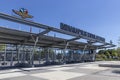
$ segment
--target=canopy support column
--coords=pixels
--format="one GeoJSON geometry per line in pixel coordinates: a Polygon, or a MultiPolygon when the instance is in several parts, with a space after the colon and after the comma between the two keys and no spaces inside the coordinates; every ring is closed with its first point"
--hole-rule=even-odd
{"type": "Polygon", "coordinates": [[[35,40],[35,41],[32,53],[30,57],[30,63],[32,66],[33,68],[34,66],[34,56],[35,50],[39,37],[38,35],[35,40]]]}
{"type": "Polygon", "coordinates": [[[6,63],[7,51],[7,47],[6,49],[7,45],[5,43],[5,51],[4,56],[4,60],[3,64],[6,65],[8,63],[6,63]]]}
{"type": "Polygon", "coordinates": [[[11,58],[10,65],[12,68],[13,64],[13,50],[11,50],[11,58]]]}
{"type": "Polygon", "coordinates": [[[83,51],[81,58],[81,61],[85,60],[84,59],[85,51],[87,47],[87,45],[85,45],[83,51]]]}
{"type": "Polygon", "coordinates": [[[69,44],[69,43],[68,41],[65,45],[65,47],[63,51],[63,61],[65,65],[66,62],[66,50],[69,44]]]}
{"type": "Polygon", "coordinates": [[[39,47],[39,66],[41,62],[41,49],[39,47]]]}
{"type": "Polygon", "coordinates": [[[17,57],[17,63],[19,63],[19,50],[20,50],[18,46],[19,45],[16,45],[16,49],[17,57]]]}
{"type": "Polygon", "coordinates": [[[96,51],[98,48],[95,50],[93,50],[92,62],[93,61],[95,61],[95,57],[97,52],[96,51]]]}

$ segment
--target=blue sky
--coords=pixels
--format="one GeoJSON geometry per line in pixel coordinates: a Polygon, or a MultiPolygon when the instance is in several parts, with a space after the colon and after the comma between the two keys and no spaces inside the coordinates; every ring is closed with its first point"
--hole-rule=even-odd
{"type": "MultiPolygon", "coordinates": [[[[114,41],[112,42],[117,45],[118,43],[118,39],[120,36],[120,0],[1,0],[0,3],[0,12],[10,14],[8,15],[12,15],[13,14],[11,10],[12,9],[18,9],[22,7],[23,7],[29,10],[29,14],[33,15],[34,16],[33,21],[34,21],[51,26],[53,26],[57,28],[59,28],[59,23],[62,22],[83,30],[93,33],[100,36],[105,37],[107,42],[111,41],[110,40],[114,41]]],[[[0,21],[0,25],[2,24],[0,21]]]]}

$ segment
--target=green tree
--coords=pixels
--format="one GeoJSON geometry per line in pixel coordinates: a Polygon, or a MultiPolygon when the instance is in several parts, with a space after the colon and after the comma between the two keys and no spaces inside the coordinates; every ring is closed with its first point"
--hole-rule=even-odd
{"type": "Polygon", "coordinates": [[[107,60],[107,56],[103,54],[101,54],[101,59],[103,60],[107,60]]]}
{"type": "Polygon", "coordinates": [[[49,57],[52,58],[53,56],[53,54],[55,54],[53,50],[54,49],[49,48],[51,49],[45,48],[41,50],[43,51],[39,52],[41,53],[41,58],[46,58],[46,55],[48,52],[49,49],[49,57]]]}
{"type": "Polygon", "coordinates": [[[6,46],[5,44],[0,44],[0,51],[4,51],[6,46]]]}
{"type": "Polygon", "coordinates": [[[115,49],[110,50],[112,51],[112,56],[113,60],[115,58],[117,58],[118,54],[115,49]]]}
{"type": "Polygon", "coordinates": [[[101,50],[97,53],[100,54],[104,54],[105,50],[101,50]]]}
{"type": "MultiPolygon", "coordinates": [[[[6,46],[5,44],[0,44],[0,51],[4,51],[6,46]]],[[[0,52],[0,61],[2,58],[2,54],[0,52]]]]}
{"type": "Polygon", "coordinates": [[[107,58],[108,59],[112,58],[111,57],[111,56],[108,50],[107,49],[104,53],[104,54],[107,58]]]}
{"type": "Polygon", "coordinates": [[[120,60],[120,47],[117,48],[118,59],[120,60]]]}

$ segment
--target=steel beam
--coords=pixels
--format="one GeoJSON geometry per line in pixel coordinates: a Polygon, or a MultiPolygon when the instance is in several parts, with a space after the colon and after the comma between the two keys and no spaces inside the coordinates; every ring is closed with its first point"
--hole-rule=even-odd
{"type": "Polygon", "coordinates": [[[76,37],[71,39],[70,39],[65,42],[67,42],[74,41],[80,39],[82,37],[76,37]]]}
{"type": "MultiPolygon", "coordinates": [[[[60,29],[59,29],[45,25],[31,21],[30,21],[23,19],[12,16],[6,14],[0,13],[0,18],[5,19],[10,21],[17,22],[22,24],[26,24],[27,25],[36,27],[44,29],[50,29],[52,31],[59,32],[60,33],[69,35],[78,37],[78,36],[84,39],[91,40],[91,41],[95,41],[97,40],[95,39],[94,39],[84,36],[78,34],[72,33],[71,32],[60,29]]],[[[102,41],[96,41],[98,42],[103,43],[102,41]]]]}

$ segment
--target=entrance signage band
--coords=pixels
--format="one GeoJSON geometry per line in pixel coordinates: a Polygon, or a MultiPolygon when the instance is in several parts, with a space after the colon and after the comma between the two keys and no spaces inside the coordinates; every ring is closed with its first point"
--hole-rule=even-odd
{"type": "Polygon", "coordinates": [[[91,33],[84,31],[69,25],[62,23],[60,23],[60,29],[74,33],[87,37],[95,40],[105,42],[105,38],[101,37],[91,33]]]}

